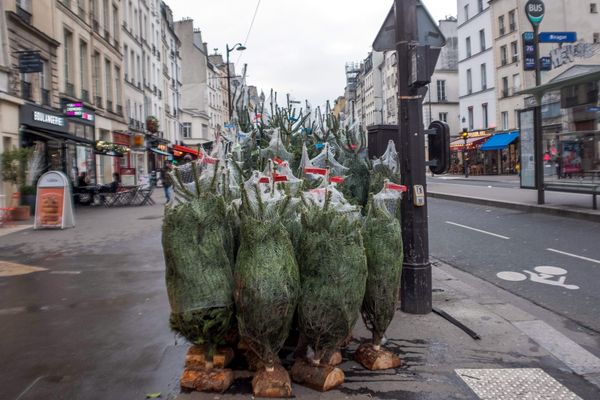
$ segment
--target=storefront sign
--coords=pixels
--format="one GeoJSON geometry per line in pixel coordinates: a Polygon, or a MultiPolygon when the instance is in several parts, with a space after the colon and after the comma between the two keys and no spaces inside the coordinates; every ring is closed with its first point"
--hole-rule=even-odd
{"type": "Polygon", "coordinates": [[[135,186],[136,184],[136,169],[134,168],[121,168],[120,171],[121,178],[121,182],[123,186],[135,186]]]}
{"type": "Polygon", "coordinates": [[[43,62],[39,51],[24,51],[19,53],[19,73],[36,73],[43,72],[43,62]]]}
{"type": "Polygon", "coordinates": [[[519,114],[520,132],[520,154],[521,158],[520,163],[520,168],[521,188],[535,189],[535,169],[534,122],[535,110],[533,109],[522,110],[519,114]]]}
{"type": "Polygon", "coordinates": [[[47,228],[58,228],[62,229],[75,226],[75,222],[73,210],[72,199],[69,181],[67,177],[64,173],[57,171],[50,171],[40,177],[37,187],[36,207],[35,216],[34,229],[47,228]]]}
{"type": "Polygon", "coordinates": [[[66,121],[63,115],[58,114],[41,107],[29,104],[26,104],[20,107],[20,123],[31,127],[35,127],[65,133],[69,133],[66,121]]]}
{"type": "Polygon", "coordinates": [[[87,112],[82,103],[66,103],[64,109],[65,115],[69,117],[78,117],[87,121],[94,121],[94,114],[87,112]]]}

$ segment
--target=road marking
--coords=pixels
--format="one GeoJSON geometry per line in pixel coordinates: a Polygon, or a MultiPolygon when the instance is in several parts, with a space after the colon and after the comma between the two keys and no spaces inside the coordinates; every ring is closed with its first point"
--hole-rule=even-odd
{"type": "Polygon", "coordinates": [[[565,252],[558,250],[550,248],[547,248],[546,250],[560,254],[576,258],[595,263],[600,264],[600,260],[598,260],[570,253],[565,252]]]}
{"type": "Polygon", "coordinates": [[[9,277],[29,274],[36,272],[45,271],[48,269],[43,268],[5,261],[0,261],[0,277],[9,277]]]}
{"type": "Polygon", "coordinates": [[[448,224],[453,225],[467,229],[486,234],[492,236],[500,238],[505,240],[509,240],[511,238],[506,236],[505,236],[486,231],[475,228],[460,224],[449,221],[444,221],[448,224]]]}
{"type": "Polygon", "coordinates": [[[567,270],[562,268],[550,266],[538,266],[534,268],[534,272],[523,269],[524,274],[519,272],[509,271],[502,271],[496,274],[497,277],[504,280],[514,282],[518,282],[527,280],[529,274],[529,279],[533,282],[562,287],[571,290],[578,290],[580,286],[565,283],[566,279],[567,270]],[[552,278],[558,278],[555,280],[552,278]]]}
{"type": "Polygon", "coordinates": [[[77,275],[81,273],[81,271],[51,271],[50,274],[65,275],[77,275]]]}

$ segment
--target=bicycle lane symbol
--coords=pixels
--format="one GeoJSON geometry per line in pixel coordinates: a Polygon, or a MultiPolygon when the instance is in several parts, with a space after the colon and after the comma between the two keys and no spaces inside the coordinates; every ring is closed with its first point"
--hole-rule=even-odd
{"type": "Polygon", "coordinates": [[[556,286],[571,290],[577,290],[581,288],[577,285],[565,284],[566,279],[566,275],[568,271],[562,268],[550,266],[538,266],[534,268],[535,272],[523,270],[524,273],[509,271],[503,271],[496,274],[498,278],[508,281],[516,282],[530,280],[533,282],[556,286]]]}

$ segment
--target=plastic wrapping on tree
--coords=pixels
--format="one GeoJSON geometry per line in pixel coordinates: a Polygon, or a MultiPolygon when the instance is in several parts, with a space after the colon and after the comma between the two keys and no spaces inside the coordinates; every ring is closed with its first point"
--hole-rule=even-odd
{"type": "Polygon", "coordinates": [[[234,319],[232,265],[233,261],[233,239],[225,203],[222,197],[209,191],[202,191],[189,201],[173,206],[166,207],[163,225],[162,242],[166,267],[166,283],[171,312],[170,322],[172,329],[178,332],[195,345],[205,345],[210,358],[217,346],[222,344],[233,325],[234,319]]]}
{"type": "Polygon", "coordinates": [[[323,148],[320,154],[310,160],[310,165],[314,167],[324,168],[329,170],[332,175],[337,175],[342,176],[346,174],[348,170],[348,168],[339,163],[335,158],[335,154],[330,144],[326,143],[323,148]]]}
{"type": "Polygon", "coordinates": [[[302,215],[302,232],[300,246],[300,270],[302,285],[302,293],[298,307],[299,327],[301,332],[314,352],[313,362],[318,363],[326,351],[336,350],[351,332],[358,317],[365,290],[367,271],[366,258],[359,223],[348,218],[345,213],[339,211],[333,197],[333,191],[327,188],[323,204],[314,201],[312,196],[306,197],[307,209],[302,215]]]}
{"type": "Polygon", "coordinates": [[[272,136],[268,147],[260,150],[261,156],[262,158],[267,159],[278,158],[284,160],[289,161],[293,159],[293,154],[287,150],[281,137],[280,129],[275,129],[272,136]]]}
{"type": "Polygon", "coordinates": [[[242,205],[240,210],[241,222],[241,241],[236,264],[235,279],[235,294],[239,331],[241,336],[266,367],[273,367],[277,362],[279,352],[288,336],[298,299],[300,286],[299,273],[293,246],[287,231],[282,223],[282,217],[290,203],[290,196],[285,196],[279,199],[265,202],[263,198],[272,196],[262,193],[257,189],[253,201],[243,192],[242,205]]]}
{"type": "Polygon", "coordinates": [[[393,140],[389,140],[386,150],[382,156],[373,162],[373,169],[378,170],[381,166],[385,167],[394,174],[400,174],[400,166],[399,157],[393,140]]]}
{"type": "Polygon", "coordinates": [[[365,294],[361,309],[361,313],[366,326],[372,332],[374,345],[379,346],[386,331],[394,316],[398,300],[401,281],[400,279],[403,260],[403,247],[400,220],[400,203],[402,195],[401,188],[384,188],[381,192],[374,196],[369,205],[367,214],[362,230],[368,268],[368,274],[365,294]]]}
{"type": "Polygon", "coordinates": [[[373,168],[370,177],[370,193],[377,193],[382,190],[385,180],[388,180],[393,183],[401,184],[400,165],[398,155],[396,151],[394,142],[390,140],[386,151],[382,157],[373,161],[373,168]]]}

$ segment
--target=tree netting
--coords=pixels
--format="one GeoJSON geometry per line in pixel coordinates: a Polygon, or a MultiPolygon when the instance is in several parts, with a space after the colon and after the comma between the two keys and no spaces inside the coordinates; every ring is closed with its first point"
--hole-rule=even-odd
{"type": "Polygon", "coordinates": [[[223,199],[210,193],[205,193],[196,199],[165,209],[162,239],[163,248],[166,265],[166,283],[171,312],[170,322],[172,329],[179,333],[192,343],[206,346],[211,358],[216,346],[223,344],[225,338],[233,325],[234,311],[232,276],[231,231],[227,222],[226,208],[223,199]]]}
{"type": "Polygon", "coordinates": [[[243,190],[242,204],[240,209],[241,225],[241,242],[236,263],[235,280],[235,294],[239,332],[250,348],[267,367],[272,367],[278,360],[278,354],[288,336],[298,299],[300,286],[299,273],[293,246],[287,231],[281,222],[282,217],[290,203],[290,196],[276,198],[270,194],[264,195],[257,187],[253,201],[243,190]]]}
{"type": "Polygon", "coordinates": [[[325,351],[337,349],[350,334],[358,317],[365,290],[367,271],[366,258],[359,224],[337,210],[331,201],[330,191],[322,205],[305,198],[307,208],[302,215],[302,231],[300,247],[300,270],[302,289],[298,310],[299,324],[300,330],[315,353],[314,362],[319,362],[325,351]]]}
{"type": "Polygon", "coordinates": [[[395,188],[385,188],[370,200],[367,214],[362,230],[368,268],[368,274],[365,294],[362,305],[361,312],[365,324],[372,333],[373,337],[373,342],[376,346],[380,345],[385,332],[392,320],[395,313],[399,295],[403,256],[403,247],[400,220],[400,209],[401,189],[395,188]]]}
{"type": "Polygon", "coordinates": [[[397,151],[396,150],[394,142],[390,139],[385,153],[380,158],[373,160],[373,166],[370,177],[370,186],[369,193],[377,193],[382,190],[385,179],[397,184],[401,184],[400,163],[397,151]]]}

